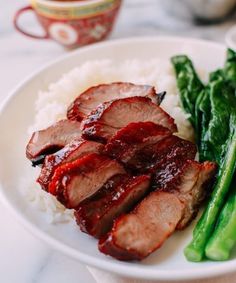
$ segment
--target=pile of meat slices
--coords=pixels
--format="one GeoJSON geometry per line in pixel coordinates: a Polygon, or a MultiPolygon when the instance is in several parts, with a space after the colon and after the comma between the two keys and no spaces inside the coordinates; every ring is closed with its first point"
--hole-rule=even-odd
{"type": "Polygon", "coordinates": [[[143,85],[136,85],[129,83],[111,83],[90,88],[79,96],[68,108],[67,119],[60,121],[46,129],[33,133],[26,150],[27,157],[36,165],[42,164],[41,173],[37,180],[45,191],[53,195],[67,208],[74,209],[76,220],[82,231],[99,239],[98,246],[100,251],[121,260],[141,260],[160,247],[164,242],[175,230],[184,229],[197,214],[199,206],[209,192],[214,180],[216,169],[216,164],[208,161],[201,163],[194,161],[196,153],[196,146],[192,143],[176,136],[177,128],[173,120],[159,105],[165,94],[156,94],[154,87],[143,85]]]}

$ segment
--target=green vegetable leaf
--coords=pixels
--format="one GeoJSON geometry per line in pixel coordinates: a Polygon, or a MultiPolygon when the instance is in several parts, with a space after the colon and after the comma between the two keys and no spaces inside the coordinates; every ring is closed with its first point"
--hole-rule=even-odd
{"type": "MultiPolygon", "coordinates": [[[[214,151],[215,160],[220,164],[222,158],[225,154],[227,140],[229,136],[230,131],[230,127],[229,123],[231,114],[233,110],[232,107],[234,107],[235,101],[234,95],[231,88],[224,82],[222,78],[219,79],[210,83],[210,95],[211,113],[211,117],[206,134],[208,140],[211,145],[211,147],[214,151]]],[[[236,104],[235,107],[236,110],[236,104]]]]}
{"type": "MultiPolygon", "coordinates": [[[[219,172],[214,189],[208,204],[193,232],[193,239],[189,245],[185,248],[185,254],[188,260],[193,261],[201,261],[205,254],[205,248],[209,238],[214,229],[217,218],[224,203],[235,171],[236,163],[236,98],[235,94],[236,90],[236,54],[233,50],[228,50],[226,62],[224,68],[211,73],[209,77],[209,84],[205,87],[198,77],[191,61],[187,56],[176,56],[171,59],[176,72],[177,84],[180,94],[183,109],[191,115],[190,120],[195,130],[200,157],[200,161],[208,160],[217,161],[219,168],[219,172]]],[[[230,236],[234,236],[231,227],[226,225],[226,219],[221,219],[222,227],[224,226],[230,236]]],[[[232,242],[227,246],[229,251],[232,247],[232,242]]],[[[226,205],[228,210],[232,208],[231,204],[226,205]]],[[[214,243],[221,242],[218,238],[214,243]]],[[[231,214],[235,216],[234,211],[231,210],[231,214]]]]}
{"type": "Polygon", "coordinates": [[[195,129],[197,127],[196,122],[195,104],[199,94],[201,93],[204,88],[204,86],[197,74],[191,61],[187,56],[183,55],[179,55],[179,56],[172,57],[171,60],[175,70],[177,79],[177,84],[180,94],[180,95],[182,106],[186,113],[190,114],[190,118],[189,119],[195,129]]]}
{"type": "Polygon", "coordinates": [[[231,192],[219,216],[213,233],[207,244],[206,249],[206,255],[209,259],[216,260],[220,260],[220,261],[229,259],[231,251],[235,244],[236,240],[236,173],[230,189],[231,192]]]}
{"type": "Polygon", "coordinates": [[[228,49],[227,52],[227,57],[225,65],[223,70],[224,72],[225,78],[229,81],[232,86],[232,87],[236,88],[236,52],[231,49],[228,49]]]}

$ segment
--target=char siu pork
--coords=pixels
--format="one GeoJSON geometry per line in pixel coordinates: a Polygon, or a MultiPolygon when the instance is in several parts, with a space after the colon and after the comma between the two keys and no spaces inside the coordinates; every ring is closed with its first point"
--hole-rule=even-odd
{"type": "Polygon", "coordinates": [[[93,196],[87,199],[81,203],[75,213],[76,220],[82,231],[83,231],[97,238],[99,238],[109,231],[112,226],[113,220],[123,213],[130,211],[134,206],[139,201],[145,196],[149,188],[150,182],[150,176],[146,175],[143,175],[135,177],[131,177],[127,175],[117,175],[112,178],[93,196]]]}
{"type": "Polygon", "coordinates": [[[40,175],[37,180],[43,189],[55,196],[66,208],[75,209],[74,213],[77,223],[82,231],[100,239],[98,245],[101,252],[121,260],[141,260],[160,247],[174,231],[184,229],[196,215],[202,202],[210,191],[213,184],[217,168],[215,163],[206,161],[202,164],[194,160],[196,155],[197,149],[193,143],[175,136],[177,129],[174,119],[159,106],[165,94],[157,94],[154,87],[146,85],[138,85],[118,82],[109,84],[103,84],[88,89],[75,99],[68,109],[67,114],[68,120],[62,120],[43,130],[34,132],[26,148],[26,156],[35,165],[43,163],[40,175]]]}
{"type": "Polygon", "coordinates": [[[44,190],[48,191],[48,185],[51,179],[56,168],[61,165],[75,160],[86,155],[90,153],[102,153],[103,149],[104,146],[100,143],[95,142],[93,141],[89,141],[81,139],[75,139],[60,150],[53,154],[46,156],[44,162],[42,166],[41,172],[37,180],[37,181],[41,186],[44,190]]]}
{"type": "Polygon", "coordinates": [[[76,138],[79,138],[81,135],[80,127],[80,123],[76,121],[62,120],[45,129],[34,132],[26,148],[26,155],[28,159],[32,161],[33,165],[36,165],[42,163],[45,156],[49,154],[53,153],[61,149],[67,144],[76,138]]]}
{"type": "Polygon", "coordinates": [[[167,113],[154,103],[149,98],[145,97],[129,97],[131,98],[118,99],[114,101],[108,102],[101,104],[94,110],[84,119],[82,123],[83,133],[83,137],[88,139],[106,141],[116,134],[117,131],[122,128],[133,122],[152,122],[160,125],[167,128],[172,132],[176,132],[177,128],[174,122],[174,119],[170,117],[167,113]]]}
{"type": "MultiPolygon", "coordinates": [[[[171,159],[176,159],[176,162],[182,163],[189,159],[194,159],[197,151],[196,145],[191,142],[170,134],[167,129],[150,122],[141,122],[137,123],[131,123],[117,132],[106,144],[104,152],[122,162],[131,170],[139,173],[148,172],[152,173],[161,169],[165,169],[169,163],[173,163],[171,159]]],[[[178,169],[178,164],[174,164],[173,168],[178,169]]]]}
{"type": "Polygon", "coordinates": [[[150,122],[138,122],[136,123],[131,123],[117,132],[108,142],[105,147],[106,154],[124,163],[128,163],[130,159],[131,159],[135,156],[136,152],[140,152],[145,146],[152,145],[157,143],[161,140],[171,135],[171,131],[164,127],[150,122]]]}
{"type": "Polygon", "coordinates": [[[98,247],[101,252],[114,257],[120,260],[140,260],[144,258],[161,246],[166,239],[174,232],[177,225],[181,219],[184,211],[184,206],[178,198],[178,197],[171,193],[160,191],[155,191],[150,194],[143,200],[139,204],[133,211],[128,214],[121,216],[115,220],[113,227],[110,233],[100,239],[98,247]]]}
{"type": "Polygon", "coordinates": [[[182,219],[178,224],[176,228],[180,230],[185,228],[197,214],[200,206],[205,198],[210,192],[214,182],[217,169],[216,163],[212,162],[206,161],[201,164],[195,161],[190,161],[189,159],[183,167],[182,172],[173,182],[171,185],[169,182],[168,188],[166,185],[166,190],[172,189],[184,205],[184,213],[182,219]]]}
{"type": "Polygon", "coordinates": [[[205,162],[201,164],[195,161],[188,160],[182,167],[182,170],[177,172],[175,176],[170,177],[165,183],[163,187],[158,188],[144,199],[133,211],[126,215],[120,217],[115,221],[111,232],[99,241],[99,250],[120,260],[140,260],[144,258],[161,246],[168,237],[177,229],[183,229],[195,215],[200,203],[205,198],[209,183],[211,183],[216,172],[216,165],[212,162],[205,162]]]}
{"type": "Polygon", "coordinates": [[[112,177],[118,174],[124,174],[125,172],[124,168],[116,161],[112,160],[105,156],[93,153],[94,154],[89,154],[72,162],[60,165],[55,171],[48,188],[50,193],[56,195],[58,199],[65,207],[70,208],[75,208],[85,199],[91,196],[95,193],[112,177]]]}
{"type": "Polygon", "coordinates": [[[214,181],[214,177],[216,173],[217,165],[213,162],[207,162],[201,163],[191,160],[184,160],[180,158],[173,158],[164,165],[159,168],[156,172],[153,178],[153,188],[161,188],[164,190],[177,194],[181,201],[185,203],[185,211],[184,216],[178,226],[178,229],[184,229],[196,215],[200,205],[205,198],[209,193],[214,181]]]}
{"type": "Polygon", "coordinates": [[[163,97],[166,93],[157,94],[154,87],[147,85],[136,85],[131,83],[121,82],[117,82],[115,83],[107,84],[103,84],[96,86],[92,87],[88,89],[77,97],[68,108],[67,115],[68,119],[76,120],[80,121],[85,118],[88,114],[100,104],[104,102],[122,98],[137,96],[144,96],[149,97],[152,101],[158,105],[160,104],[163,97]]]}

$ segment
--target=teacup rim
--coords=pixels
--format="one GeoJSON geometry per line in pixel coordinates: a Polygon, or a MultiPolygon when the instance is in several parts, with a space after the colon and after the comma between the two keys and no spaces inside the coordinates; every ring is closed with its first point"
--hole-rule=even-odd
{"type": "Polygon", "coordinates": [[[80,7],[92,4],[95,4],[101,2],[101,3],[106,1],[108,0],[88,0],[72,1],[68,1],[64,2],[55,0],[52,1],[48,0],[30,0],[31,3],[40,3],[47,6],[54,7],[65,7],[63,8],[70,7],[80,7]]]}

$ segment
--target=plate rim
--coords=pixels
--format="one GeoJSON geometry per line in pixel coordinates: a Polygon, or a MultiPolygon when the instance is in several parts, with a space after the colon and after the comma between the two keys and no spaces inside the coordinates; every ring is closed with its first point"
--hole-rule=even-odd
{"type": "MultiPolygon", "coordinates": [[[[223,262],[215,268],[215,266],[209,266],[202,270],[202,263],[199,264],[199,268],[189,269],[183,269],[169,273],[169,270],[146,270],[145,272],[134,266],[121,266],[119,261],[109,262],[109,263],[93,256],[85,254],[66,245],[43,231],[24,217],[23,213],[19,212],[4,194],[4,188],[0,181],[0,200],[3,204],[13,216],[17,220],[22,224],[25,229],[51,247],[61,252],[66,255],[75,259],[83,263],[105,271],[114,273],[118,275],[125,276],[131,278],[136,278],[150,280],[167,280],[171,281],[201,279],[213,277],[236,271],[236,259],[227,262],[223,262]]],[[[132,43],[140,41],[177,41],[181,40],[193,44],[200,43],[214,46],[222,50],[226,48],[224,44],[207,40],[191,38],[192,37],[160,36],[144,36],[140,37],[130,37],[119,39],[115,39],[98,43],[75,50],[68,54],[60,56],[39,68],[14,87],[0,105],[0,117],[9,104],[22,88],[37,76],[44,72],[48,68],[60,62],[65,61],[69,58],[97,48],[105,46],[110,46],[122,44],[132,43]]]]}

